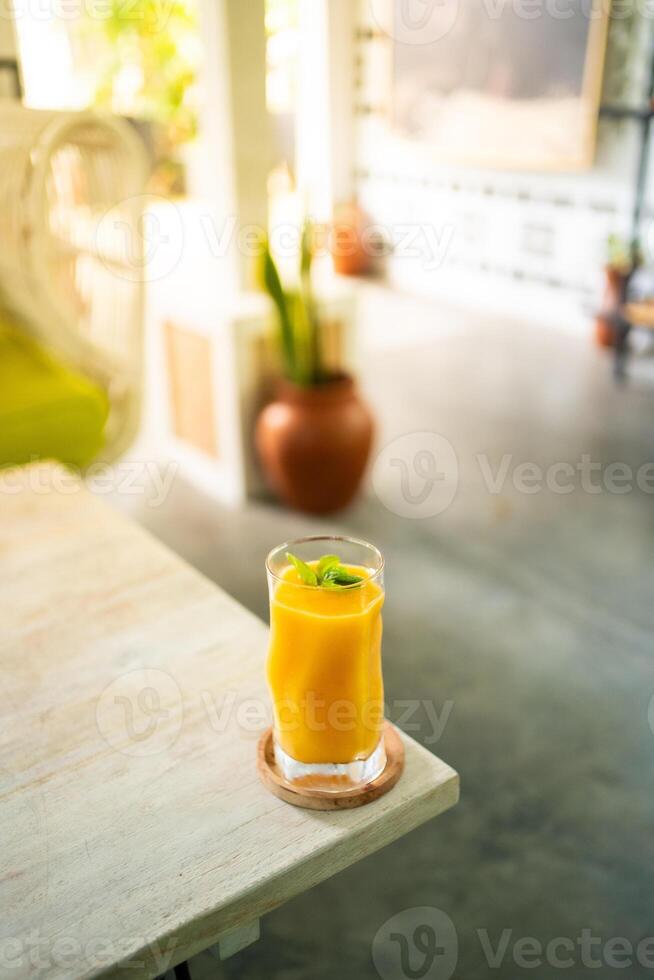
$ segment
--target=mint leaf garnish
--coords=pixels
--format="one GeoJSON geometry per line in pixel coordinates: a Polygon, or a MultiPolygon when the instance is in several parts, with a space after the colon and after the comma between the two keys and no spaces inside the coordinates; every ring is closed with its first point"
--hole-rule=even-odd
{"type": "Polygon", "coordinates": [[[334,555],[326,555],[321,557],[317,563],[315,570],[297,556],[287,552],[285,557],[295,568],[304,584],[311,586],[337,589],[360,583],[364,580],[363,577],[351,573],[342,565],[338,556],[334,555]]]}
{"type": "Polygon", "coordinates": [[[320,584],[326,584],[340,586],[354,585],[363,581],[362,577],[348,572],[341,564],[330,567],[325,574],[320,584]]]}
{"type": "Polygon", "coordinates": [[[318,586],[318,577],[313,569],[303,561],[289,552],[286,552],[286,558],[295,568],[304,584],[314,586],[318,586]]]}
{"type": "Polygon", "coordinates": [[[316,571],[319,581],[321,581],[329,569],[335,566],[340,566],[340,560],[338,556],[334,555],[324,555],[319,560],[316,569],[316,571]]]}

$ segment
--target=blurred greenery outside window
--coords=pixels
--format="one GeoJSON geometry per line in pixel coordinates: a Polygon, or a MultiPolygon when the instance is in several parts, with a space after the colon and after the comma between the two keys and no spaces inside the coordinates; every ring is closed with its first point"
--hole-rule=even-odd
{"type": "Polygon", "coordinates": [[[127,3],[123,0],[110,0],[109,15],[98,18],[88,14],[79,21],[73,36],[74,51],[82,64],[90,55],[94,82],[92,104],[142,122],[140,128],[155,161],[151,188],[163,194],[178,194],[184,191],[184,168],[178,152],[180,147],[195,137],[198,129],[197,82],[200,41],[194,0],[138,0],[127,3]]]}
{"type": "MultiPolygon", "coordinates": [[[[40,0],[37,14],[31,16],[29,4],[17,20],[27,104],[40,108],[78,109],[94,105],[134,120],[155,161],[151,189],[166,196],[185,192],[184,149],[198,134],[199,101],[198,80],[203,48],[198,24],[198,0],[84,0],[72,5],[68,0],[40,0]]],[[[266,52],[266,99],[274,135],[275,165],[271,177],[271,197],[292,187],[295,164],[295,120],[297,103],[299,24],[299,0],[265,0],[266,52]]]]}
{"type": "Polygon", "coordinates": [[[37,107],[58,109],[95,107],[108,110],[133,120],[146,142],[154,163],[151,189],[162,194],[184,193],[183,146],[198,134],[198,103],[197,80],[201,49],[195,0],[88,0],[76,6],[73,17],[65,0],[49,0],[46,10],[33,17],[25,13],[17,20],[27,104],[37,107]]]}

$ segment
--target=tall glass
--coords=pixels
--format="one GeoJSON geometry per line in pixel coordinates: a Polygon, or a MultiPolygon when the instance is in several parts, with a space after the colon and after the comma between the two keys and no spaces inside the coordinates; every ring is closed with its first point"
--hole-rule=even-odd
{"type": "Polygon", "coordinates": [[[300,539],[282,544],[268,555],[266,566],[269,589],[271,632],[266,674],[273,703],[275,760],[286,779],[296,784],[331,791],[362,785],[378,777],[386,763],[383,735],[384,712],[381,655],[384,557],[373,545],[352,538],[323,536],[300,539]],[[361,577],[361,582],[336,588],[305,583],[286,555],[290,552],[314,569],[322,555],[337,555],[349,573],[361,577]]]}

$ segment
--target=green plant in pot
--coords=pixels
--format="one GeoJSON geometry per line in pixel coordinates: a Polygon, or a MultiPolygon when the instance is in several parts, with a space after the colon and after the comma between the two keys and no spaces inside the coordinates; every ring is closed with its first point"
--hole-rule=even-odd
{"type": "Polygon", "coordinates": [[[289,506],[312,513],[327,513],[343,508],[352,500],[361,482],[370,453],[373,435],[372,416],[359,394],[353,379],[348,374],[330,372],[325,365],[322,353],[320,311],[312,290],[313,227],[307,220],[302,231],[297,288],[285,289],[267,240],[263,242],[258,261],[258,280],[274,304],[283,375],[279,382],[275,399],[265,407],[258,418],[255,437],[257,451],[269,487],[289,506]]]}
{"type": "Polygon", "coordinates": [[[627,242],[618,235],[612,234],[607,239],[607,256],[602,304],[595,321],[595,336],[598,346],[613,348],[616,343],[616,330],[615,323],[621,307],[625,301],[627,288],[632,275],[642,262],[642,251],[638,241],[627,242]]]}

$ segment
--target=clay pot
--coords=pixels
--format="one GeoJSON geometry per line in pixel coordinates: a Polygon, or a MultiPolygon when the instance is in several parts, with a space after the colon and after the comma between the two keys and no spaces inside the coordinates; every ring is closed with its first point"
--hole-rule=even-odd
{"type": "Polygon", "coordinates": [[[353,498],[360,484],[371,449],[373,433],[373,421],[369,410],[360,397],[352,379],[342,376],[313,387],[301,387],[285,381],[280,384],[277,398],[263,409],[257,422],[255,440],[263,471],[272,490],[289,506],[312,513],[328,513],[345,507],[353,498]]]}
{"type": "Polygon", "coordinates": [[[598,346],[604,348],[614,348],[616,340],[616,333],[614,324],[610,318],[602,314],[598,314],[595,319],[595,341],[598,346]]]}
{"type": "Polygon", "coordinates": [[[338,206],[331,229],[330,247],[334,268],[338,274],[348,276],[357,276],[370,274],[374,270],[376,261],[383,253],[383,242],[369,232],[370,221],[366,214],[355,203],[338,206]]]}
{"type": "Polygon", "coordinates": [[[597,314],[595,322],[595,339],[598,346],[608,348],[614,347],[616,342],[615,318],[624,300],[627,282],[630,273],[615,266],[606,266],[605,271],[605,285],[601,311],[597,314]]]}

